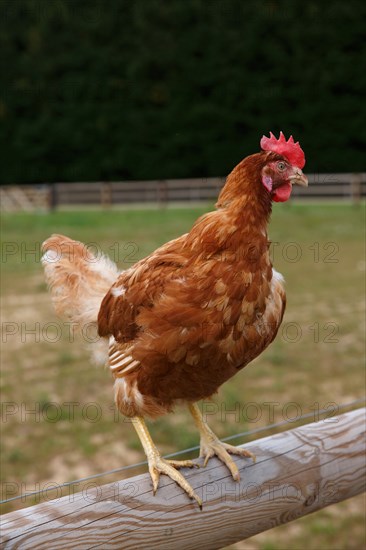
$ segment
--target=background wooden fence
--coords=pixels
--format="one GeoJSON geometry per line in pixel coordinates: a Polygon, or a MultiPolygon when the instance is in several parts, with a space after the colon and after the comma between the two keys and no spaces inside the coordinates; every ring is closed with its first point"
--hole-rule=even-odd
{"type": "MultiPolygon", "coordinates": [[[[113,205],[124,205],[153,203],[160,205],[205,202],[214,202],[226,178],[199,178],[195,179],[176,179],[149,181],[103,182],[59,183],[36,185],[1,186],[0,191],[0,202],[2,211],[30,211],[50,209],[72,206],[100,206],[107,208],[113,205]]],[[[362,198],[366,198],[366,173],[345,173],[341,174],[309,174],[309,188],[294,187],[292,196],[296,200],[306,200],[343,199],[357,202],[362,198]]]]}
{"type": "Polygon", "coordinates": [[[365,490],[366,473],[365,442],[365,407],[334,417],[329,418],[249,443],[245,447],[258,455],[256,464],[245,458],[234,457],[241,474],[241,482],[234,482],[227,468],[216,459],[211,459],[207,467],[196,470],[184,470],[184,474],[203,501],[203,511],[169,478],[162,476],[157,494],[153,497],[150,476],[145,474],[119,482],[92,488],[51,501],[45,496],[45,502],[29,508],[7,514],[2,517],[2,549],[100,549],[183,550],[211,550],[223,547],[361,493],[365,490]]]}

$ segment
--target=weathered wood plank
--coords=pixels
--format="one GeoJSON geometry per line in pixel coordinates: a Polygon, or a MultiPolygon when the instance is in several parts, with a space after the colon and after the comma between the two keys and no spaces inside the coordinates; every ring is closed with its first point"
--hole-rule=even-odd
{"type": "Polygon", "coordinates": [[[156,549],[216,549],[243,539],[355,495],[365,490],[366,465],[365,456],[365,409],[360,409],[333,418],[304,426],[250,443],[246,447],[257,454],[257,463],[253,464],[247,459],[234,457],[241,471],[241,482],[234,482],[223,465],[217,459],[211,459],[207,468],[193,471],[187,470],[183,472],[203,501],[203,512],[174,483],[164,475],[156,497],[152,496],[150,479],[147,474],[92,489],[85,493],[67,496],[3,516],[2,548],[72,549],[156,549]]]}

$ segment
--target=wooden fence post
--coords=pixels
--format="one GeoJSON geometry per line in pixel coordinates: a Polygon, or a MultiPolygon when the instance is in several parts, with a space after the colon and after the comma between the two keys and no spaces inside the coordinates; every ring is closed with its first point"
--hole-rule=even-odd
{"type": "Polygon", "coordinates": [[[157,183],[157,196],[158,204],[160,208],[164,208],[168,205],[169,195],[168,188],[166,180],[159,180],[157,183]]]}
{"type": "Polygon", "coordinates": [[[362,185],[361,174],[355,173],[353,173],[351,179],[351,195],[353,204],[359,205],[358,204],[360,203],[362,195],[362,185]]]}
{"type": "Polygon", "coordinates": [[[52,212],[56,210],[58,203],[57,183],[52,183],[50,185],[49,183],[48,203],[49,210],[52,212]]]}
{"type": "Polygon", "coordinates": [[[162,476],[157,495],[153,497],[150,478],[147,474],[102,486],[89,485],[87,490],[5,515],[2,519],[2,548],[40,549],[57,548],[90,549],[170,550],[175,547],[181,550],[211,550],[220,548],[300,517],[365,491],[365,407],[252,442],[245,446],[257,455],[256,465],[248,459],[235,457],[241,473],[241,482],[234,482],[224,465],[216,459],[211,459],[207,467],[196,470],[184,470],[184,474],[203,500],[203,511],[169,478],[162,476]]]}
{"type": "Polygon", "coordinates": [[[112,203],[112,187],[111,182],[102,182],[101,185],[101,196],[100,194],[102,208],[110,208],[110,207],[112,203]]]}

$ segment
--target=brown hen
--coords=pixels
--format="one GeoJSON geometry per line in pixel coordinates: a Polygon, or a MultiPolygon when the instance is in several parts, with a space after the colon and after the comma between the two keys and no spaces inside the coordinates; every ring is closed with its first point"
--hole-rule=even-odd
{"type": "Polygon", "coordinates": [[[57,312],[78,324],[92,323],[102,338],[98,354],[103,358],[103,345],[108,344],[108,363],[115,379],[115,400],[118,408],[124,415],[131,417],[147,456],[153,487],[156,493],[160,473],[170,476],[201,506],[201,500],[177,468],[196,465],[191,461],[171,461],[162,458],[151,438],[144,421],[145,416],[153,418],[171,412],[177,403],[186,402],[201,435],[201,453],[206,462],[215,454],[227,465],[234,479],[239,479],[239,471],[229,453],[255,458],[249,451],[220,442],[203,419],[196,401],[213,396],[219,387],[261,353],[274,339],[281,323],[285,307],[285,294],[282,276],[273,269],[270,258],[267,228],[273,200],[283,202],[289,198],[293,184],[307,185],[307,180],[301,170],[305,163],[304,155],[298,143],[285,139],[282,132],[278,140],[272,135],[261,140],[262,151],[246,158],[231,171],[219,197],[215,210],[199,218],[188,233],[164,245],[129,269],[118,274],[114,264],[104,257],[95,257],[84,245],[62,236],[53,236],[45,242],[43,262],[57,312]]]}

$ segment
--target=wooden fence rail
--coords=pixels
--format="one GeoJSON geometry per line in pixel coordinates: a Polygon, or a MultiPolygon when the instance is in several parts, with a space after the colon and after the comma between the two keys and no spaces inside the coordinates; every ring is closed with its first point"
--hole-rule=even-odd
{"type": "Polygon", "coordinates": [[[203,510],[190,500],[174,482],[163,475],[157,496],[152,495],[150,477],[146,474],[67,496],[2,516],[2,548],[41,549],[123,549],[200,550],[217,549],[305,515],[358,494],[365,490],[366,467],[365,454],[365,408],[363,408],[251,442],[245,446],[257,454],[257,463],[253,464],[247,459],[235,458],[241,472],[241,482],[234,482],[225,467],[217,459],[211,459],[207,467],[197,470],[185,470],[184,474],[203,500],[203,510]]]}
{"type": "MultiPolygon", "coordinates": [[[[113,205],[129,205],[135,203],[153,203],[163,206],[169,204],[203,202],[214,202],[226,178],[197,178],[195,179],[174,179],[151,181],[95,182],[56,183],[39,185],[15,186],[0,186],[0,204],[3,211],[50,209],[66,206],[100,206],[107,208],[113,205]]],[[[358,202],[362,197],[366,197],[366,173],[345,173],[341,174],[309,174],[309,187],[305,189],[295,186],[292,197],[296,200],[311,199],[321,200],[326,199],[344,199],[358,202]]]]}

